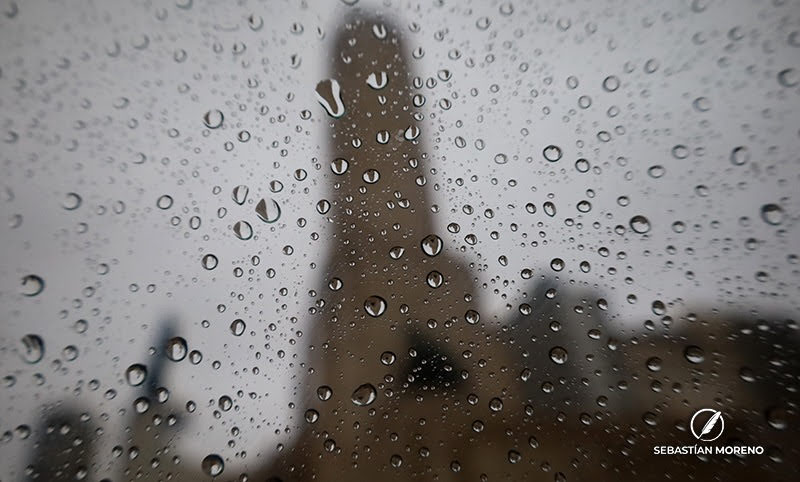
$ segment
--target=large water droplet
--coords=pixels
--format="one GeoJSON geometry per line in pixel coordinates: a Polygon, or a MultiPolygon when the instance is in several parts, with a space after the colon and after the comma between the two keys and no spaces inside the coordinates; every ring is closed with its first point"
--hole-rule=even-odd
{"type": "Polygon", "coordinates": [[[281,209],[279,204],[275,200],[270,198],[269,200],[261,199],[256,206],[255,211],[259,218],[266,223],[274,223],[281,217],[281,209]]]}
{"type": "Polygon", "coordinates": [[[349,166],[349,162],[345,159],[340,157],[335,159],[331,162],[331,170],[334,174],[339,175],[343,175],[347,170],[349,166]]]}
{"type": "Polygon", "coordinates": [[[692,345],[687,347],[684,351],[684,356],[689,363],[697,364],[702,363],[705,359],[705,355],[703,349],[694,345],[692,345]]]}
{"type": "Polygon", "coordinates": [[[212,477],[215,477],[221,474],[224,470],[224,461],[219,455],[211,454],[206,456],[203,460],[201,464],[202,471],[206,474],[212,477]]]}
{"type": "Polygon", "coordinates": [[[543,154],[546,159],[551,162],[555,162],[561,159],[562,155],[562,151],[560,147],[553,145],[549,145],[543,150],[543,154]]]}
{"type": "Polygon", "coordinates": [[[243,185],[239,185],[234,188],[232,192],[232,197],[235,202],[240,205],[243,205],[246,201],[249,190],[247,186],[243,185]]]}
{"type": "Polygon", "coordinates": [[[381,363],[384,365],[388,366],[392,365],[395,361],[396,360],[396,356],[393,352],[389,351],[386,351],[381,354],[380,359],[381,363]]]}
{"type": "Polygon", "coordinates": [[[443,243],[441,238],[434,234],[432,234],[425,237],[421,242],[421,248],[426,255],[432,257],[438,255],[441,251],[443,247],[443,243]]]}
{"type": "Polygon", "coordinates": [[[40,294],[43,290],[45,286],[44,280],[37,275],[30,274],[23,277],[21,283],[21,288],[20,293],[25,296],[31,297],[40,294]]]}
{"type": "Polygon", "coordinates": [[[239,221],[233,225],[233,230],[234,234],[241,240],[248,240],[252,238],[253,234],[253,230],[251,225],[246,221],[239,221]]]}
{"type": "Polygon", "coordinates": [[[387,306],[386,301],[382,297],[375,295],[369,297],[365,300],[364,305],[366,311],[370,316],[374,317],[378,317],[382,315],[385,311],[387,306]]]}
{"type": "Polygon", "coordinates": [[[567,350],[560,346],[556,346],[550,350],[549,356],[551,360],[555,363],[560,365],[566,363],[568,358],[568,354],[567,350]]]}
{"type": "Polygon", "coordinates": [[[43,358],[45,351],[44,342],[40,336],[33,334],[28,334],[21,338],[21,348],[19,351],[22,358],[26,363],[33,364],[37,363],[43,358]]]}
{"type": "Polygon", "coordinates": [[[781,207],[776,204],[766,204],[761,207],[761,216],[762,220],[768,224],[773,225],[780,225],[783,219],[783,211],[781,207]]]}
{"type": "Polygon", "coordinates": [[[125,373],[126,379],[128,383],[132,386],[138,386],[142,384],[145,380],[147,376],[147,369],[144,365],[140,364],[133,364],[128,367],[125,373]]]}
{"type": "Polygon", "coordinates": [[[369,405],[374,402],[377,397],[377,392],[374,386],[369,383],[365,383],[356,388],[352,394],[351,399],[354,404],[360,406],[365,406],[369,405]]]}
{"type": "Polygon", "coordinates": [[[241,319],[236,319],[231,323],[230,328],[231,333],[235,336],[241,336],[244,332],[246,328],[245,322],[241,319]]]}
{"type": "Polygon", "coordinates": [[[332,395],[333,391],[330,387],[326,385],[323,385],[318,387],[316,392],[318,397],[321,401],[326,401],[330,399],[332,395]]]}
{"type": "Polygon", "coordinates": [[[219,128],[223,124],[224,116],[221,110],[213,109],[206,112],[203,117],[203,122],[205,126],[211,129],[219,128]]]}
{"type": "Polygon", "coordinates": [[[636,215],[630,219],[629,225],[633,231],[639,234],[644,234],[650,231],[651,226],[648,219],[641,215],[636,215]]]}
{"type": "Polygon", "coordinates": [[[331,79],[326,79],[319,82],[316,87],[316,97],[318,101],[325,109],[328,114],[334,118],[339,118],[345,114],[345,107],[341,97],[341,89],[338,81],[331,79]]]}
{"type": "Polygon", "coordinates": [[[365,183],[369,184],[373,184],[377,183],[380,178],[380,172],[374,169],[368,169],[363,173],[362,178],[365,183]]]}
{"type": "Polygon", "coordinates": [[[216,268],[218,264],[218,259],[215,255],[211,254],[206,254],[202,259],[202,266],[208,270],[212,270],[216,268]]]}
{"type": "Polygon", "coordinates": [[[166,345],[166,356],[171,360],[177,362],[183,360],[186,356],[188,348],[187,347],[187,343],[185,339],[181,337],[174,337],[169,339],[166,345]]]}
{"type": "Polygon", "coordinates": [[[435,270],[429,272],[426,279],[427,284],[432,288],[438,288],[442,285],[444,280],[444,276],[439,272],[435,270]]]}
{"type": "Polygon", "coordinates": [[[381,71],[376,73],[374,72],[369,75],[367,79],[367,83],[372,89],[379,90],[383,88],[387,85],[388,81],[387,75],[385,71],[381,71]]]}
{"type": "Polygon", "coordinates": [[[67,210],[75,210],[79,208],[82,202],[82,198],[77,193],[71,192],[65,196],[65,200],[62,204],[62,207],[67,210]]]}

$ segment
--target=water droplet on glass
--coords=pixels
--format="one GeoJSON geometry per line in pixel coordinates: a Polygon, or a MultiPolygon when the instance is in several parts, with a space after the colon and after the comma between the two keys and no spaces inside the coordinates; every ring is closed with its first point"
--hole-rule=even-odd
{"type": "Polygon", "coordinates": [[[388,81],[387,74],[383,71],[378,72],[374,72],[370,74],[367,79],[367,83],[372,89],[379,90],[383,88],[387,85],[388,81]]]}
{"type": "Polygon", "coordinates": [[[145,380],[147,376],[147,370],[145,366],[141,364],[133,364],[128,367],[125,373],[127,382],[132,386],[138,386],[142,384],[145,380]]]}
{"type": "Polygon", "coordinates": [[[202,259],[202,266],[208,270],[212,270],[216,268],[218,264],[218,259],[215,255],[211,254],[206,254],[202,259]]]}
{"type": "Polygon", "coordinates": [[[562,158],[562,151],[560,147],[553,145],[549,145],[543,150],[543,154],[546,159],[551,162],[556,162],[562,158]]]}
{"type": "Polygon", "coordinates": [[[618,89],[620,85],[620,81],[618,77],[614,76],[609,76],[604,79],[602,84],[605,91],[609,92],[613,92],[618,89]]]}
{"type": "Polygon", "coordinates": [[[331,163],[331,170],[334,174],[338,175],[342,175],[348,170],[349,164],[347,160],[343,158],[335,158],[331,163]]]}
{"type": "Polygon", "coordinates": [[[762,220],[768,224],[773,225],[780,225],[783,219],[783,211],[781,207],[776,204],[766,204],[761,207],[761,216],[762,220]]]}
{"type": "Polygon", "coordinates": [[[262,198],[256,205],[255,211],[259,219],[267,223],[274,223],[281,217],[281,209],[279,204],[275,200],[270,198],[269,200],[262,198]]]}
{"type": "Polygon", "coordinates": [[[170,196],[165,194],[165,195],[160,196],[157,200],[157,204],[156,202],[157,207],[163,210],[169,209],[172,206],[173,202],[173,198],[170,196]]]}
{"type": "Polygon", "coordinates": [[[231,323],[230,328],[231,333],[235,336],[241,336],[244,332],[246,328],[245,322],[241,319],[236,319],[231,323]]]}
{"type": "Polygon", "coordinates": [[[319,412],[313,409],[309,409],[305,412],[304,417],[307,423],[312,424],[316,422],[319,418],[319,412]]]}
{"type": "Polygon", "coordinates": [[[218,128],[223,124],[224,116],[221,110],[213,109],[206,112],[203,117],[203,122],[207,128],[214,129],[218,128]]]}
{"type": "Polygon", "coordinates": [[[639,234],[644,234],[650,231],[651,226],[648,219],[641,215],[636,215],[630,219],[629,225],[633,231],[639,234]]]}
{"type": "Polygon", "coordinates": [[[646,365],[649,371],[653,372],[657,372],[661,370],[662,368],[662,361],[660,358],[656,357],[651,357],[646,361],[646,365]]]}
{"type": "Polygon", "coordinates": [[[65,196],[65,201],[62,203],[62,207],[67,210],[75,210],[79,208],[82,202],[82,199],[77,193],[71,192],[65,196]]]}
{"type": "Polygon", "coordinates": [[[792,88],[796,86],[800,83],[800,75],[798,75],[796,70],[792,68],[788,68],[781,71],[777,74],[777,78],[780,85],[787,88],[792,88]]]}
{"type": "Polygon", "coordinates": [[[173,337],[168,340],[166,346],[166,356],[171,360],[177,362],[183,360],[186,356],[188,350],[187,343],[185,339],[181,337],[173,337]]]}
{"type": "Polygon", "coordinates": [[[421,242],[421,248],[424,253],[428,256],[432,257],[438,255],[441,251],[443,247],[443,243],[440,237],[436,235],[432,234],[425,237],[421,242]]]}
{"type": "Polygon", "coordinates": [[[731,151],[730,160],[733,165],[742,166],[750,160],[750,152],[748,148],[744,146],[738,146],[731,151]]]}
{"type": "Polygon", "coordinates": [[[377,183],[380,178],[380,172],[374,169],[368,169],[363,173],[362,178],[365,183],[369,184],[373,184],[377,183]]]}
{"type": "Polygon", "coordinates": [[[687,347],[684,351],[684,356],[689,363],[697,364],[702,363],[705,359],[705,355],[703,349],[694,345],[692,345],[687,347]]]}
{"type": "Polygon", "coordinates": [[[241,240],[248,240],[252,238],[253,234],[253,230],[251,225],[246,221],[239,221],[234,224],[233,229],[234,234],[241,240]]]}
{"type": "Polygon", "coordinates": [[[393,352],[389,351],[385,351],[380,355],[380,360],[382,364],[388,366],[392,365],[395,361],[396,360],[396,356],[393,352]]]}
{"type": "Polygon", "coordinates": [[[365,406],[369,405],[374,402],[377,397],[377,392],[374,386],[369,383],[364,384],[356,388],[352,394],[351,399],[354,404],[360,406],[365,406]]]}
{"type": "Polygon", "coordinates": [[[386,301],[382,297],[375,295],[369,297],[365,300],[364,305],[366,311],[370,316],[374,317],[378,317],[382,315],[385,311],[387,306],[386,301]]]}
{"type": "Polygon", "coordinates": [[[36,296],[42,292],[45,286],[45,282],[39,275],[30,274],[23,277],[21,281],[21,288],[20,293],[25,296],[30,297],[36,296]]]}
{"type": "Polygon", "coordinates": [[[427,274],[426,280],[427,284],[432,288],[438,288],[442,285],[444,280],[444,276],[438,271],[435,270],[427,274]]]}
{"type": "Polygon", "coordinates": [[[333,391],[330,387],[326,385],[323,385],[318,387],[316,392],[318,397],[321,401],[326,401],[330,399],[332,395],[333,391]]]}
{"type": "Polygon", "coordinates": [[[23,336],[20,342],[22,347],[19,351],[22,358],[26,363],[33,364],[37,363],[43,358],[45,351],[44,342],[40,336],[33,334],[28,334],[23,336]]]}
{"type": "Polygon", "coordinates": [[[326,79],[319,82],[316,87],[316,98],[330,116],[334,118],[339,118],[345,114],[345,107],[341,97],[341,89],[338,81],[331,79],[326,79]]]}
{"type": "Polygon", "coordinates": [[[568,358],[568,354],[567,350],[560,346],[556,346],[550,350],[549,355],[551,360],[555,363],[560,365],[566,363],[568,358]]]}
{"type": "Polygon", "coordinates": [[[210,454],[205,457],[202,461],[201,466],[203,472],[211,477],[215,477],[220,475],[224,470],[224,462],[222,458],[218,455],[214,454],[210,454]]]}
{"type": "Polygon", "coordinates": [[[240,205],[243,205],[246,201],[249,190],[247,186],[243,185],[239,185],[234,188],[232,192],[232,197],[235,202],[240,205]]]}
{"type": "Polygon", "coordinates": [[[404,132],[404,138],[408,141],[412,141],[416,139],[422,133],[418,126],[414,125],[409,125],[404,132]]]}
{"type": "Polygon", "coordinates": [[[498,412],[502,410],[503,408],[503,401],[499,398],[495,397],[490,400],[489,405],[490,410],[494,412],[498,412]]]}

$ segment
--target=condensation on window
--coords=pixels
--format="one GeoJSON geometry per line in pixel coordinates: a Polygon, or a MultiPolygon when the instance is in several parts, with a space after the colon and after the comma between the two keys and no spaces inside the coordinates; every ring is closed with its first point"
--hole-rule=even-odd
{"type": "Polygon", "coordinates": [[[122,1],[5,0],[0,3],[0,370],[0,480],[226,481],[395,480],[791,480],[798,462],[798,352],[800,124],[800,5],[796,0],[675,2],[438,0],[122,1]],[[708,455],[696,448],[721,447],[708,455]]]}

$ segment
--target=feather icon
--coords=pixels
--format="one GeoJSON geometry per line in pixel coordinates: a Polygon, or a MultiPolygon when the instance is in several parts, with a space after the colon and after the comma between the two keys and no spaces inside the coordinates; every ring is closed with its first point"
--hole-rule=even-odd
{"type": "Polygon", "coordinates": [[[698,438],[700,438],[710,433],[713,429],[719,420],[722,415],[720,411],[714,411],[714,413],[704,425],[698,438]]]}

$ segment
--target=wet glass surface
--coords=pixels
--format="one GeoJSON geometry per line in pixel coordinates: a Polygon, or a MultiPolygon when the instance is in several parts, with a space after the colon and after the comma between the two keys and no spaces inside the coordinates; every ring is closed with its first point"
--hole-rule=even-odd
{"type": "Polygon", "coordinates": [[[793,480],[798,463],[798,353],[800,122],[800,3],[793,1],[589,2],[455,1],[65,1],[19,0],[0,3],[0,314],[0,466],[0,480],[178,481],[405,480],[793,480]],[[706,447],[723,453],[664,453],[670,447],[706,447]]]}

